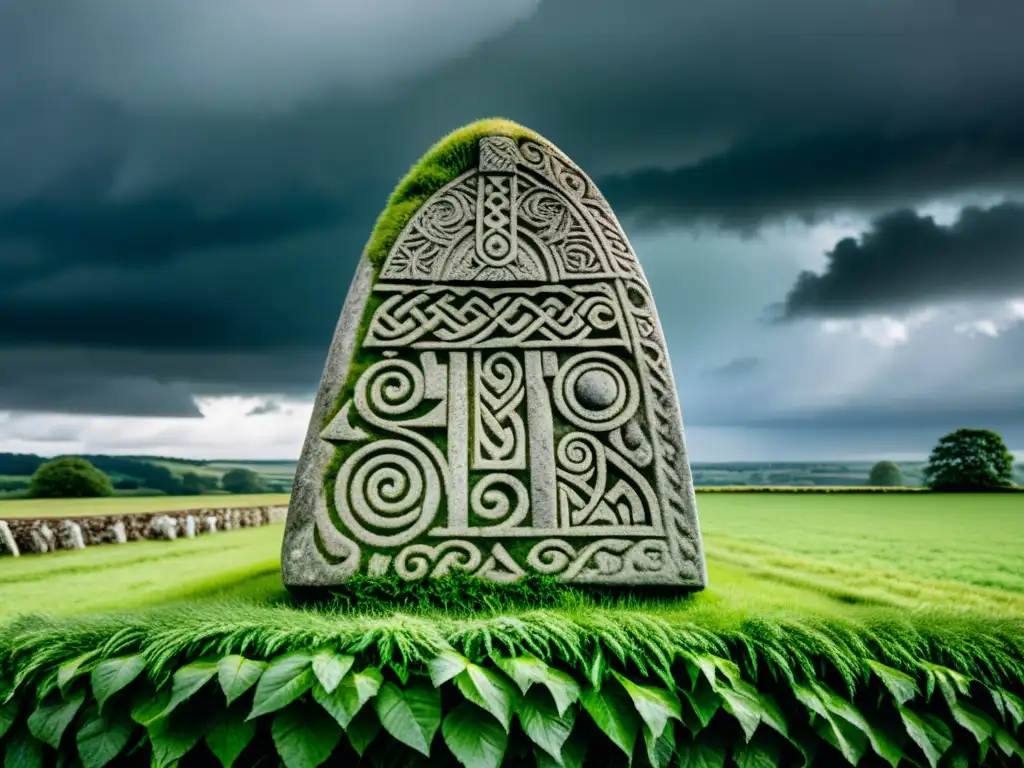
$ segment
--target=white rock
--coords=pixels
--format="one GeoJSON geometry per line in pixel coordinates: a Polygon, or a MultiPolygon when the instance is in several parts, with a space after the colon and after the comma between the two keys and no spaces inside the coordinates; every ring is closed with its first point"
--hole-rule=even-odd
{"type": "Polygon", "coordinates": [[[150,534],[149,538],[154,539],[175,540],[177,537],[177,526],[175,520],[171,517],[167,515],[160,515],[151,519],[149,529],[150,534]]]}
{"type": "Polygon", "coordinates": [[[5,520],[0,520],[0,554],[7,553],[17,558],[20,554],[19,549],[8,524],[5,520]]]}
{"type": "Polygon", "coordinates": [[[110,529],[114,543],[121,544],[127,543],[127,538],[125,526],[122,521],[117,521],[111,525],[110,529]]]}

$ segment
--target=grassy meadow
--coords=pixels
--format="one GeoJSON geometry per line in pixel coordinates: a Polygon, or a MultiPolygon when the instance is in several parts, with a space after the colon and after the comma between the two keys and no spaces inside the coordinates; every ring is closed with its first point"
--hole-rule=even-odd
{"type": "MultiPolygon", "coordinates": [[[[938,610],[1024,618],[1024,495],[840,494],[783,494],[698,493],[698,509],[709,568],[710,588],[692,599],[681,600],[672,611],[811,611],[843,616],[871,609],[938,610]]],[[[276,601],[285,598],[278,571],[283,526],[276,525],[169,543],[145,542],[18,559],[0,558],[0,620],[22,612],[85,613],[208,598],[249,595],[276,601]]],[[[75,500],[75,514],[167,510],[222,505],[285,503],[286,497],[252,496],[75,500]]],[[[67,502],[0,501],[0,516],[67,514],[67,502]]]]}

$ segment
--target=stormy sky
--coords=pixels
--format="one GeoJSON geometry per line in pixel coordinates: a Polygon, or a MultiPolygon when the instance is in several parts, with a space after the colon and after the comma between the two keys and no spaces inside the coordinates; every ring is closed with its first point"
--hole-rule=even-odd
{"type": "Polygon", "coordinates": [[[1014,450],[1024,451],[1024,9],[1019,0],[868,0],[854,4],[816,0],[506,0],[498,4],[473,0],[185,0],[145,3],[128,0],[0,0],[0,451],[146,453],[200,457],[296,458],[328,345],[355,263],[392,186],[427,147],[447,131],[478,118],[503,115],[545,134],[589,173],[615,208],[654,287],[675,368],[692,461],[902,457],[923,456],[943,433],[963,425],[999,429],[1014,450]]]}

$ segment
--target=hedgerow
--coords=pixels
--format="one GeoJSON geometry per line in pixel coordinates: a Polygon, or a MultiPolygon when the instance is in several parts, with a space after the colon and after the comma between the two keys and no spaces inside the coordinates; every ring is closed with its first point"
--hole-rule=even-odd
{"type": "Polygon", "coordinates": [[[8,765],[79,764],[91,768],[112,764],[254,765],[270,756],[291,768],[325,763],[387,765],[612,765],[755,766],[786,765],[1021,765],[1024,715],[1024,622],[874,618],[858,623],[812,618],[697,621],[669,611],[630,609],[540,610],[476,616],[429,613],[370,616],[352,612],[233,604],[207,604],[190,608],[74,620],[22,619],[0,630],[0,745],[8,765]]]}

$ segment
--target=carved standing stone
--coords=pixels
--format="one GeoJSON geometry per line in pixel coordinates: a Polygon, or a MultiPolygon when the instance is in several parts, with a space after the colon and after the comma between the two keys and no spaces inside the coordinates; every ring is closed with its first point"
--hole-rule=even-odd
{"type": "Polygon", "coordinates": [[[493,135],[477,139],[478,162],[431,196],[409,220],[381,264],[362,259],[344,307],[327,363],[295,482],[283,550],[283,578],[290,588],[336,585],[358,571],[414,579],[442,576],[456,569],[496,581],[512,581],[532,570],[573,583],[705,587],[706,577],[695,503],[673,375],[649,285],[618,221],[590,179],[546,141],[493,135]]]}

